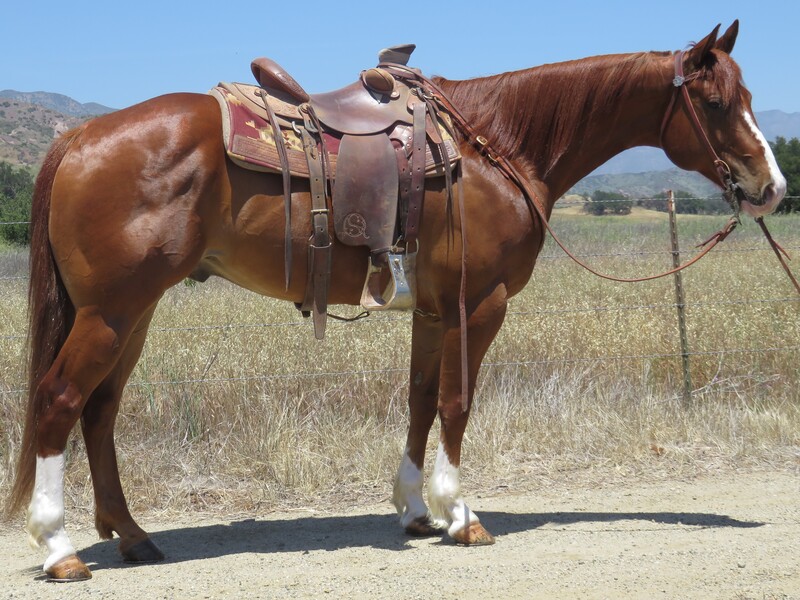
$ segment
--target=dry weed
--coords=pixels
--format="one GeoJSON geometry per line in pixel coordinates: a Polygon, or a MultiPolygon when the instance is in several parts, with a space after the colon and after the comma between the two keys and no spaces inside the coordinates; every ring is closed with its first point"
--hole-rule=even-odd
{"type": "MultiPolygon", "coordinates": [[[[716,469],[769,467],[796,468],[800,452],[799,362],[800,307],[776,262],[751,225],[685,275],[694,398],[690,407],[681,404],[681,375],[672,280],[663,280],[634,286],[601,281],[563,260],[548,243],[528,288],[511,302],[507,322],[487,356],[465,444],[465,493],[507,486],[512,489],[575,479],[603,481],[617,477],[691,476],[716,469]]],[[[274,302],[218,281],[170,289],[158,308],[143,355],[127,389],[117,426],[119,462],[128,498],[135,511],[197,509],[219,511],[261,511],[287,505],[358,503],[387,497],[405,439],[410,317],[388,314],[351,324],[331,323],[325,343],[315,343],[309,322],[304,322],[291,305],[274,302]]],[[[13,278],[24,272],[24,255],[5,253],[0,260],[0,298],[4,306],[0,335],[0,493],[7,493],[20,434],[24,388],[25,281],[13,278]]],[[[554,223],[571,245],[584,254],[640,253],[635,256],[593,256],[588,259],[600,268],[628,275],[662,270],[670,261],[664,220],[562,217],[554,223]]],[[[75,434],[70,444],[67,494],[71,506],[88,509],[92,503],[90,480],[81,440],[75,434]]],[[[682,218],[683,237],[697,241],[720,225],[712,218],[682,218]]],[[[773,219],[775,236],[788,246],[798,246],[798,217],[773,219]]]]}

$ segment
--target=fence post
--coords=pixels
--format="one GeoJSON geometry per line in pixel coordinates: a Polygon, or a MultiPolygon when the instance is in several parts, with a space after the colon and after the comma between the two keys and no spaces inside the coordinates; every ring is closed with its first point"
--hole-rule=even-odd
{"type": "MultiPolygon", "coordinates": [[[[682,283],[682,271],[673,274],[674,279],[681,350],[683,377],[683,402],[688,405],[691,401],[692,389],[689,361],[689,353],[686,323],[684,290],[682,283]]],[[[667,199],[671,239],[673,267],[678,267],[680,263],[680,255],[677,230],[674,195],[673,191],[669,190],[667,199]]]]}

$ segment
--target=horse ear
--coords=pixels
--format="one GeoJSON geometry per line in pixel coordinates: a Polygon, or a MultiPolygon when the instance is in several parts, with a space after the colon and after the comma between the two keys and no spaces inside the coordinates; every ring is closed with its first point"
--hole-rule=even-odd
{"type": "Polygon", "coordinates": [[[739,26],[739,22],[737,18],[731,25],[722,36],[716,42],[715,47],[728,54],[730,54],[735,44],[738,34],[739,26]]]}
{"type": "Polygon", "coordinates": [[[705,61],[711,51],[715,46],[718,34],[721,24],[718,24],[711,33],[700,41],[693,45],[691,49],[686,54],[686,61],[687,71],[691,71],[701,66],[705,61]]]}

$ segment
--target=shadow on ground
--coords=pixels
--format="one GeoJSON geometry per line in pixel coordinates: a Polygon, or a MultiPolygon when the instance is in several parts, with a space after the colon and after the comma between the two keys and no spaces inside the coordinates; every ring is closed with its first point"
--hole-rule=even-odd
{"type": "MultiPolygon", "coordinates": [[[[152,533],[151,539],[166,555],[165,563],[179,563],[246,553],[267,554],[285,552],[309,552],[317,550],[331,551],[346,548],[363,547],[400,551],[413,549],[393,514],[317,517],[300,517],[288,519],[264,520],[247,519],[221,524],[181,527],[152,533]]],[[[640,531],[665,525],[687,526],[703,528],[746,528],[761,527],[764,523],[738,520],[727,516],[707,513],[674,513],[660,512],[646,513],[578,512],[532,513],[481,512],[481,520],[488,530],[501,537],[497,542],[502,544],[502,536],[533,530],[546,525],[587,525],[597,532],[597,525],[635,521],[641,523],[640,531]]],[[[94,570],[125,567],[116,550],[117,541],[102,541],[80,551],[79,555],[94,570]]],[[[443,540],[442,544],[450,544],[449,540],[443,540]]],[[[609,529],[601,526],[600,531],[609,529]]]]}

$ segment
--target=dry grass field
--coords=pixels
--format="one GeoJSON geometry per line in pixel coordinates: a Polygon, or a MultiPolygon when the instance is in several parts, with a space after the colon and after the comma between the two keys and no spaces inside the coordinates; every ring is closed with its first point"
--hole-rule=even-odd
{"type": "MultiPolygon", "coordinates": [[[[526,290],[512,301],[507,322],[487,356],[465,444],[464,487],[467,497],[503,486],[530,489],[556,479],[608,480],[616,477],[665,478],[738,468],[798,469],[800,451],[800,301],[752,221],[684,275],[694,395],[690,406],[682,405],[682,373],[672,279],[632,285],[603,282],[571,263],[548,241],[526,290]]],[[[410,318],[407,314],[380,314],[355,323],[330,323],[326,341],[315,342],[311,327],[292,306],[257,296],[219,280],[171,289],[159,305],[144,353],[127,389],[117,427],[119,462],[128,498],[135,513],[200,509],[213,512],[267,510],[321,502],[330,505],[359,504],[387,498],[405,440],[410,318]]],[[[554,225],[569,245],[601,269],[628,276],[656,272],[670,265],[669,240],[665,215],[638,213],[631,217],[584,217],[567,208],[555,210],[554,225]]],[[[8,493],[19,439],[24,395],[25,254],[6,249],[0,253],[0,496],[8,493]]],[[[80,435],[76,431],[69,446],[67,509],[92,509],[92,492],[80,435]]],[[[681,241],[686,249],[715,232],[725,217],[679,217],[681,241]]],[[[775,237],[796,255],[800,252],[800,217],[776,217],[769,221],[775,237]]],[[[331,307],[334,312],[355,315],[352,307],[331,307]]]]}

